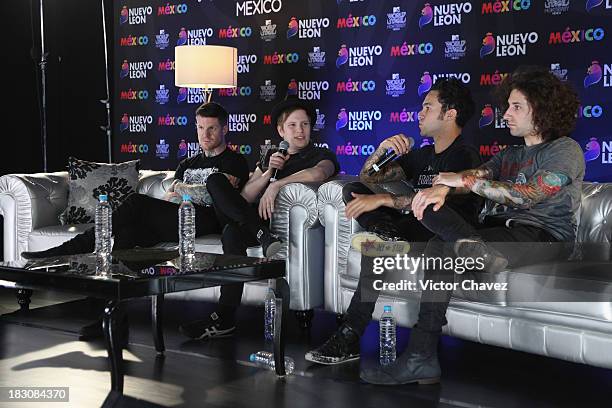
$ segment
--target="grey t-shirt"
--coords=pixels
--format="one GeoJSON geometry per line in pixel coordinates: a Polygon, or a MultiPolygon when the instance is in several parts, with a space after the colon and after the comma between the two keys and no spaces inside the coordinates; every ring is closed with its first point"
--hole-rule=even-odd
{"type": "Polygon", "coordinates": [[[522,209],[510,207],[487,200],[480,216],[499,216],[506,219],[512,219],[519,223],[537,226],[545,230],[560,241],[570,242],[575,240],[576,228],[576,215],[579,208],[585,169],[585,164],[581,148],[572,138],[563,137],[552,141],[531,146],[512,146],[502,151],[483,165],[492,172],[493,180],[504,181],[520,184],[526,184],[533,182],[548,192],[547,197],[528,209],[522,209]],[[550,177],[544,180],[541,174],[535,174],[541,170],[560,174],[566,177],[550,177]]]}

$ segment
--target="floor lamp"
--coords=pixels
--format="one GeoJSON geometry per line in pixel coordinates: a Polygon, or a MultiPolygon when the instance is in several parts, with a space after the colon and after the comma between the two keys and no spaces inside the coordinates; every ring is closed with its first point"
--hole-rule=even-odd
{"type": "Polygon", "coordinates": [[[185,45],[175,47],[175,85],[179,87],[194,88],[200,88],[204,94],[207,102],[210,102],[213,89],[226,88],[235,88],[237,85],[237,48],[224,46],[208,45],[185,45]]]}

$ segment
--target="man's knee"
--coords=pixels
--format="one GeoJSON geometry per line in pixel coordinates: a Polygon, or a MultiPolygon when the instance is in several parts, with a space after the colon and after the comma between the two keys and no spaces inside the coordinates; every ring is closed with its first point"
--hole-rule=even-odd
{"type": "Polygon", "coordinates": [[[363,194],[374,194],[371,190],[361,182],[352,182],[343,186],[342,192],[343,196],[343,200],[345,204],[354,199],[353,198],[352,193],[363,194]]]}
{"type": "Polygon", "coordinates": [[[246,250],[247,246],[245,242],[245,233],[238,225],[233,223],[229,223],[223,228],[221,240],[224,253],[229,254],[243,254],[246,250]]]}

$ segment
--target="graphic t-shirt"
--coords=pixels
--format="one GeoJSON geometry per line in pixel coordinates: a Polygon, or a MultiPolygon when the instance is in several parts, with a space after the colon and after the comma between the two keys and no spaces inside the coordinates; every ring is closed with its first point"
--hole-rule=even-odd
{"type": "MultiPolygon", "coordinates": [[[[340,168],[336,155],[330,150],[325,148],[314,146],[311,142],[308,146],[296,153],[290,155],[283,168],[277,172],[277,179],[281,179],[302,170],[314,167],[320,162],[324,160],[329,160],[334,164],[335,170],[333,175],[335,175],[339,172],[340,168]]],[[[271,155],[278,150],[270,149],[266,155],[264,160],[265,166],[260,163],[257,164],[261,171],[265,172],[271,155]]]]}
{"type": "MultiPolygon", "coordinates": [[[[208,178],[211,174],[219,172],[229,174],[238,178],[239,184],[238,190],[241,190],[248,180],[249,174],[248,164],[246,158],[242,155],[227,148],[220,154],[212,157],[208,157],[203,153],[197,155],[193,157],[185,159],[180,162],[175,172],[175,178],[186,184],[199,185],[205,185],[208,178]]],[[[202,201],[208,205],[212,204],[210,197],[203,197],[202,201]]]]}
{"type": "Polygon", "coordinates": [[[585,169],[585,164],[582,151],[578,143],[568,137],[563,137],[552,141],[530,146],[515,146],[509,147],[499,153],[483,165],[492,172],[493,180],[504,181],[519,184],[526,184],[533,181],[547,192],[548,197],[528,209],[514,208],[487,199],[482,216],[498,216],[507,219],[512,219],[519,223],[537,226],[548,232],[560,241],[574,242],[576,231],[576,214],[579,208],[585,169]],[[532,180],[538,170],[545,170],[562,176],[551,175],[547,177],[539,176],[532,180]]]}
{"type": "MultiPolygon", "coordinates": [[[[458,172],[479,167],[482,162],[476,148],[465,143],[463,138],[460,134],[449,147],[442,152],[436,154],[434,145],[425,146],[419,149],[413,150],[397,159],[404,172],[416,191],[432,187],[433,179],[439,172],[458,172]]],[[[457,211],[465,218],[471,221],[475,221],[482,204],[482,199],[474,193],[463,195],[449,195],[445,203],[457,211]]]]}

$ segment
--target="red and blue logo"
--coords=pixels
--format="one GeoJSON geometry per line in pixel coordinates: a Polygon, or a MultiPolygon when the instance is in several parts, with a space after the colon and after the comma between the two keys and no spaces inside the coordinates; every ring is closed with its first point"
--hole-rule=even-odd
{"type": "Polygon", "coordinates": [[[428,92],[429,92],[432,86],[432,78],[429,72],[425,71],[423,75],[420,80],[420,84],[418,88],[418,93],[419,97],[428,92]]]}
{"type": "Polygon", "coordinates": [[[602,68],[598,61],[593,61],[587,71],[587,75],[584,79],[584,88],[587,88],[591,86],[600,82],[603,76],[602,68]]]}
{"type": "Polygon", "coordinates": [[[479,128],[482,128],[490,125],[493,123],[495,114],[494,110],[490,104],[488,104],[482,109],[481,113],[481,117],[479,121],[479,128]]]}
{"type": "Polygon", "coordinates": [[[129,74],[129,65],[127,61],[128,60],[124,60],[121,66],[120,77],[122,79],[128,76],[129,74]]]}
{"type": "Polygon", "coordinates": [[[182,26],[178,35],[177,46],[181,46],[186,44],[188,36],[185,28],[183,27],[182,26]]]}
{"type": "Polygon", "coordinates": [[[594,138],[590,138],[590,141],[585,145],[586,150],[584,153],[584,157],[585,161],[590,162],[588,161],[593,161],[599,158],[601,154],[601,146],[597,139],[597,138],[592,137],[594,138]]]}
{"type": "Polygon", "coordinates": [[[336,60],[336,67],[339,68],[339,67],[347,62],[349,57],[349,53],[347,48],[345,44],[343,44],[338,52],[338,56],[336,60]]]}
{"type": "Polygon", "coordinates": [[[296,80],[292,78],[288,85],[287,91],[287,95],[297,95],[298,91],[298,84],[296,80]]]}
{"type": "Polygon", "coordinates": [[[119,18],[120,24],[126,24],[124,23],[128,22],[128,11],[127,6],[123,6],[120,12],[120,20],[119,18]]]}
{"type": "Polygon", "coordinates": [[[496,45],[495,38],[494,38],[492,33],[488,32],[485,37],[484,37],[482,42],[482,46],[480,50],[480,58],[482,58],[487,55],[492,54],[495,49],[496,45]]]}
{"type": "Polygon", "coordinates": [[[338,130],[345,127],[348,123],[348,115],[345,108],[341,108],[341,109],[337,116],[336,126],[336,130],[338,130]]]}
{"type": "Polygon", "coordinates": [[[120,124],[120,131],[122,132],[128,129],[129,127],[129,118],[127,114],[128,113],[124,113],[121,119],[120,124]]]}
{"type": "Polygon", "coordinates": [[[419,28],[422,28],[426,25],[431,23],[433,19],[433,10],[430,4],[426,3],[423,8],[421,12],[421,16],[419,19],[419,28]]]}
{"type": "Polygon", "coordinates": [[[591,10],[600,6],[603,4],[603,0],[587,0],[585,8],[587,12],[590,12],[591,10]]]}
{"type": "Polygon", "coordinates": [[[288,24],[287,39],[288,39],[294,36],[298,33],[298,29],[299,25],[298,22],[295,17],[291,17],[291,18],[288,24]]]}
{"type": "Polygon", "coordinates": [[[177,99],[177,103],[181,103],[185,101],[187,97],[188,93],[188,89],[184,87],[180,87],[178,92],[177,99]]]}

